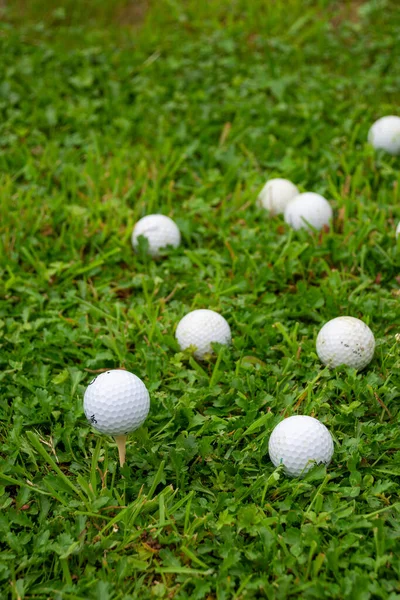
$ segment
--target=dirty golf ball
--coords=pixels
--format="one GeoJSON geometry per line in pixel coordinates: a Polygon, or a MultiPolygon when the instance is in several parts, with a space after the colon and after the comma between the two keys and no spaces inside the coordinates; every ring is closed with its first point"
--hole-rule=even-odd
{"type": "Polygon", "coordinates": [[[213,352],[211,344],[215,342],[227,345],[231,343],[231,333],[229,325],[225,319],[219,314],[211,310],[205,309],[199,309],[191,312],[182,318],[177,327],[176,332],[176,338],[181,349],[184,350],[192,346],[195,347],[194,356],[201,360],[208,354],[213,352]]]}
{"type": "Polygon", "coordinates": [[[142,236],[146,238],[148,242],[148,252],[151,256],[155,257],[159,256],[161,249],[170,246],[175,248],[180,245],[181,237],[179,229],[173,220],[164,215],[158,214],[152,214],[144,217],[138,221],[134,227],[132,235],[132,245],[136,250],[139,244],[139,237],[142,236]]]}
{"type": "Polygon", "coordinates": [[[326,199],[322,196],[316,193],[310,192],[299,194],[299,195],[292,199],[286,207],[284,214],[285,221],[296,230],[303,228],[310,229],[310,226],[315,229],[319,230],[325,226],[329,226],[333,215],[332,208],[326,199]]]}
{"type": "Polygon", "coordinates": [[[304,474],[316,464],[324,464],[328,465],[333,455],[333,441],[331,435],[326,427],[319,421],[313,417],[305,416],[292,416],[279,423],[274,429],[269,440],[269,455],[271,460],[275,467],[283,464],[287,474],[294,477],[304,474]]]}
{"type": "Polygon", "coordinates": [[[287,205],[293,198],[299,194],[298,188],[289,180],[280,178],[276,178],[268,181],[267,182],[262,189],[258,197],[259,204],[265,209],[269,211],[271,215],[279,214],[283,213],[287,205]]]}
{"type": "Polygon", "coordinates": [[[400,117],[396,116],[386,116],[377,120],[370,129],[368,135],[368,142],[376,149],[381,149],[393,155],[400,154],[400,117]]]}
{"type": "Polygon", "coordinates": [[[148,391],[142,380],[135,375],[125,370],[111,370],[101,374],[92,381],[87,388],[84,397],[84,411],[87,418],[93,427],[102,433],[114,436],[123,436],[135,430],[142,425],[148,414],[150,406],[150,400],[148,391]]]}
{"type": "Polygon", "coordinates": [[[367,366],[373,358],[375,346],[375,341],[373,333],[367,325],[362,321],[356,318],[348,316],[342,316],[329,321],[322,328],[319,332],[317,337],[316,346],[317,353],[322,363],[333,369],[342,364],[361,370],[367,366]]]}

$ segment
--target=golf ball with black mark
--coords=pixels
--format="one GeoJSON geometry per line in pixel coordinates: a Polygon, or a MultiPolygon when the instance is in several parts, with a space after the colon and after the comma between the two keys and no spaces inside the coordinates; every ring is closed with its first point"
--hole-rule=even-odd
{"type": "Polygon", "coordinates": [[[124,370],[111,370],[101,374],[92,381],[87,388],[84,395],[84,411],[87,418],[94,428],[101,432],[112,436],[125,435],[135,430],[142,425],[148,414],[150,406],[150,400],[148,391],[142,380],[134,374],[124,370]]]}
{"type": "Polygon", "coordinates": [[[229,325],[225,319],[219,314],[214,311],[207,309],[199,309],[191,312],[182,318],[177,327],[176,332],[176,338],[181,349],[184,350],[192,346],[195,347],[194,356],[201,360],[208,354],[213,352],[211,344],[215,342],[226,345],[231,343],[231,333],[229,325]]]}
{"type": "Polygon", "coordinates": [[[159,255],[161,249],[170,246],[175,248],[180,245],[181,237],[179,229],[172,219],[162,214],[152,214],[144,217],[138,221],[134,227],[132,235],[132,246],[136,249],[139,243],[138,237],[142,236],[146,238],[148,242],[148,251],[151,256],[156,257],[159,255]]]}
{"type": "Polygon", "coordinates": [[[331,435],[326,427],[319,421],[313,417],[305,416],[293,416],[284,420],[275,427],[269,439],[269,455],[271,460],[275,467],[283,464],[287,474],[294,477],[304,474],[316,464],[329,464],[333,454],[334,447],[331,435]]]}
{"type": "Polygon", "coordinates": [[[391,115],[378,119],[371,127],[368,134],[368,140],[375,149],[382,149],[391,154],[394,155],[400,154],[400,117],[391,115]]]}
{"type": "Polygon", "coordinates": [[[280,178],[275,178],[268,181],[267,182],[262,189],[258,197],[258,201],[261,206],[270,212],[271,215],[279,214],[283,213],[287,205],[293,198],[299,194],[298,188],[289,180],[280,178]]]}
{"type": "Polygon", "coordinates": [[[361,370],[367,366],[373,358],[375,346],[375,341],[374,336],[370,328],[361,320],[350,316],[342,316],[331,320],[325,324],[319,332],[317,337],[316,346],[317,353],[322,363],[333,369],[342,364],[361,370]]]}
{"type": "Polygon", "coordinates": [[[299,195],[292,199],[286,207],[284,214],[285,221],[296,230],[304,228],[309,229],[311,227],[318,230],[325,226],[329,226],[332,219],[333,213],[332,209],[329,203],[324,197],[319,194],[311,192],[306,192],[299,195]]]}

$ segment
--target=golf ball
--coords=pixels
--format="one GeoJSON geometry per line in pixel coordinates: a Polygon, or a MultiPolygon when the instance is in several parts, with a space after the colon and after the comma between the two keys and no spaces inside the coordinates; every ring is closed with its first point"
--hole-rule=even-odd
{"type": "Polygon", "coordinates": [[[322,196],[316,193],[311,192],[307,192],[298,195],[287,204],[284,214],[284,220],[296,230],[303,228],[309,229],[311,227],[318,230],[325,226],[329,226],[331,220],[333,215],[332,208],[326,199],[322,196]]]}
{"type": "Polygon", "coordinates": [[[283,213],[287,205],[293,198],[299,194],[299,190],[291,181],[280,178],[276,178],[268,181],[267,182],[262,189],[258,197],[258,201],[261,206],[270,212],[271,215],[279,214],[283,213]]]}
{"type": "Polygon", "coordinates": [[[394,155],[400,154],[400,117],[396,116],[386,116],[377,120],[371,127],[368,134],[368,140],[375,149],[382,149],[391,154],[394,155]]]}
{"type": "Polygon", "coordinates": [[[132,244],[135,249],[138,247],[138,238],[143,235],[148,241],[148,251],[151,256],[156,257],[159,255],[161,249],[170,246],[175,248],[180,245],[181,237],[179,229],[173,220],[164,215],[158,214],[152,214],[144,217],[135,224],[132,235],[132,244]]]}
{"type": "Polygon", "coordinates": [[[194,356],[201,360],[208,354],[213,352],[211,344],[214,342],[227,345],[231,343],[231,333],[229,325],[225,319],[219,314],[211,310],[205,309],[199,309],[191,312],[184,316],[179,323],[176,330],[176,338],[181,349],[184,350],[192,346],[195,347],[194,356]]]}
{"type": "Polygon", "coordinates": [[[319,332],[316,341],[316,347],[317,353],[322,363],[333,369],[342,364],[361,370],[367,366],[373,358],[375,346],[375,341],[373,333],[367,325],[362,321],[356,318],[348,316],[342,316],[333,319],[326,323],[319,332]]]}
{"type": "Polygon", "coordinates": [[[304,474],[316,464],[329,464],[333,454],[334,447],[331,435],[327,428],[319,421],[313,417],[305,416],[292,416],[279,423],[274,429],[269,440],[269,455],[271,460],[275,467],[283,464],[288,475],[295,477],[304,474]]]}
{"type": "Polygon", "coordinates": [[[89,384],[84,395],[84,411],[87,418],[93,427],[102,433],[114,436],[125,435],[135,430],[142,425],[148,414],[150,406],[150,400],[148,391],[142,380],[132,373],[124,370],[110,370],[99,375],[89,384]]]}

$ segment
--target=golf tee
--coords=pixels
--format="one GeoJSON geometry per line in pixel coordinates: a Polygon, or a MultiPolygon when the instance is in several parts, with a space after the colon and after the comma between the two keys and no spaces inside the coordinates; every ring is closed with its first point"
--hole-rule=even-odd
{"type": "Polygon", "coordinates": [[[115,440],[117,445],[119,456],[120,465],[121,467],[125,464],[126,452],[126,444],[127,436],[125,435],[120,435],[115,437],[115,440]]]}

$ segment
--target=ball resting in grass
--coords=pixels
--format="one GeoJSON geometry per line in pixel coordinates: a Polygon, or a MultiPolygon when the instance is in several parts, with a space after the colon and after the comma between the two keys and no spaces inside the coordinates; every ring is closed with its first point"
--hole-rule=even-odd
{"type": "Polygon", "coordinates": [[[320,230],[325,226],[329,226],[332,219],[333,213],[332,209],[329,203],[324,197],[319,194],[311,192],[306,192],[295,197],[287,206],[284,214],[284,218],[287,223],[296,230],[304,228],[320,230]]]}
{"type": "Polygon", "coordinates": [[[395,155],[400,154],[400,117],[391,115],[378,119],[371,127],[368,134],[368,142],[376,149],[380,149],[384,150],[390,154],[395,155]]]}
{"type": "Polygon", "coordinates": [[[342,316],[331,320],[324,325],[317,335],[316,346],[317,353],[322,363],[331,368],[344,365],[360,370],[364,369],[370,362],[373,358],[375,346],[375,341],[374,336],[370,328],[361,320],[350,316],[342,316]]]}
{"type": "Polygon", "coordinates": [[[218,343],[227,345],[231,343],[231,333],[229,325],[225,319],[217,312],[207,309],[199,309],[191,312],[184,316],[179,323],[176,330],[176,338],[181,349],[184,350],[190,347],[194,347],[194,356],[201,361],[207,355],[213,353],[212,343],[218,343]]]}
{"type": "Polygon", "coordinates": [[[179,229],[172,219],[162,214],[152,214],[144,217],[137,222],[134,227],[131,240],[135,250],[138,248],[140,235],[146,238],[148,243],[148,253],[153,257],[159,257],[161,249],[171,246],[175,248],[179,246],[181,241],[181,237],[179,229]]]}
{"type": "Polygon", "coordinates": [[[84,395],[84,412],[89,422],[97,431],[114,437],[118,446],[120,465],[124,465],[126,450],[126,436],[140,427],[146,419],[150,408],[150,399],[148,391],[142,380],[132,373],[124,370],[111,370],[98,375],[88,386],[84,395]]]}
{"type": "Polygon", "coordinates": [[[286,207],[293,198],[299,194],[298,188],[289,180],[280,178],[275,178],[266,182],[258,197],[258,204],[265,209],[272,215],[280,214],[284,213],[286,207]]]}
{"type": "Polygon", "coordinates": [[[288,476],[295,477],[303,475],[316,464],[330,464],[334,448],[331,435],[327,428],[319,421],[313,417],[297,415],[288,418],[279,423],[274,429],[270,437],[268,449],[270,458],[275,467],[283,465],[288,476]]]}

